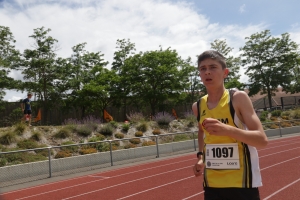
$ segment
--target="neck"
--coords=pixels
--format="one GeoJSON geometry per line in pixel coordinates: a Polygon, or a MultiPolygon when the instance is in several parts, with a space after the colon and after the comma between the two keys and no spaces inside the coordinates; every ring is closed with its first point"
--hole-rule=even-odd
{"type": "Polygon", "coordinates": [[[208,91],[207,90],[208,94],[208,102],[211,103],[218,103],[222,96],[225,90],[224,86],[223,88],[222,86],[221,88],[208,91]]]}

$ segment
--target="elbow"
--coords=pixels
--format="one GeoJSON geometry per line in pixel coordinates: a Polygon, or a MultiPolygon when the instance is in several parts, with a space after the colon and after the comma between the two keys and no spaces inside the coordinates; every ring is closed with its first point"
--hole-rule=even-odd
{"type": "Polygon", "coordinates": [[[268,144],[268,138],[266,137],[264,138],[263,138],[259,144],[256,146],[259,148],[263,148],[267,146],[268,144]]]}

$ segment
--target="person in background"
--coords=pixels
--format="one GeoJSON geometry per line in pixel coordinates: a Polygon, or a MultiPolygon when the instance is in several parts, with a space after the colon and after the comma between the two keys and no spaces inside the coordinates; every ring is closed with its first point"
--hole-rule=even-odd
{"type": "Polygon", "coordinates": [[[32,94],[30,93],[28,93],[27,96],[28,97],[23,100],[21,105],[22,111],[24,115],[23,119],[24,121],[28,121],[28,125],[31,126],[31,116],[32,112],[31,107],[30,103],[31,105],[31,100],[32,94]]]}
{"type": "Polygon", "coordinates": [[[244,91],[230,90],[226,89],[224,85],[224,80],[227,76],[229,72],[225,59],[222,54],[214,50],[210,50],[202,53],[198,58],[198,68],[200,77],[207,91],[206,95],[192,105],[192,110],[198,121],[198,142],[199,150],[196,163],[193,167],[194,176],[199,177],[203,175],[204,196],[205,200],[259,200],[260,198],[258,187],[262,186],[261,174],[260,173],[258,153],[256,148],[262,148],[267,145],[268,140],[260,121],[256,114],[250,99],[244,91]]]}

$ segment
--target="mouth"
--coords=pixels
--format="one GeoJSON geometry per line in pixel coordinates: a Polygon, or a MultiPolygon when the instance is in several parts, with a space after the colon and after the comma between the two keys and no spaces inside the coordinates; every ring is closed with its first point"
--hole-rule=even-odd
{"type": "Polygon", "coordinates": [[[213,80],[209,78],[208,78],[204,80],[207,82],[209,82],[213,80]]]}

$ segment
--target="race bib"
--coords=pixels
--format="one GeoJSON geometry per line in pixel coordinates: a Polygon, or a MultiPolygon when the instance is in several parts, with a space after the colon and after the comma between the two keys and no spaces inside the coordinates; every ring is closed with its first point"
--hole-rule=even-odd
{"type": "Polygon", "coordinates": [[[206,168],[213,169],[240,169],[239,153],[238,148],[238,144],[236,143],[230,143],[228,144],[207,144],[206,146],[205,159],[206,168]]]}

